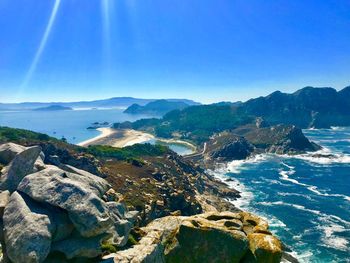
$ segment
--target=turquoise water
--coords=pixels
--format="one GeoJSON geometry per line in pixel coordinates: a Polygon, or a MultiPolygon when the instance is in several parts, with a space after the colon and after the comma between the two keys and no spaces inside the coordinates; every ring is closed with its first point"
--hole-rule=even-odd
{"type": "Polygon", "coordinates": [[[261,155],[247,161],[235,161],[229,164],[227,168],[215,172],[216,176],[234,179],[230,184],[243,192],[243,198],[235,202],[239,207],[261,215],[269,220],[271,228],[293,251],[294,255],[302,262],[350,262],[350,128],[339,128],[328,130],[304,130],[305,134],[312,140],[325,147],[321,152],[325,154],[332,153],[336,156],[332,159],[306,154],[293,157],[287,156],[261,155]]]}
{"type": "MultiPolygon", "coordinates": [[[[71,143],[76,144],[99,135],[99,131],[92,129],[86,129],[93,124],[92,123],[97,122],[101,123],[108,122],[111,124],[116,122],[133,121],[143,118],[157,117],[158,116],[142,115],[132,115],[123,113],[123,109],[89,109],[85,110],[61,111],[0,111],[0,126],[5,126],[26,129],[47,134],[53,137],[60,139],[64,137],[71,143]]],[[[182,155],[188,154],[193,151],[184,145],[172,144],[166,144],[169,148],[182,155]]],[[[150,143],[156,143],[153,139],[150,143]]]]}

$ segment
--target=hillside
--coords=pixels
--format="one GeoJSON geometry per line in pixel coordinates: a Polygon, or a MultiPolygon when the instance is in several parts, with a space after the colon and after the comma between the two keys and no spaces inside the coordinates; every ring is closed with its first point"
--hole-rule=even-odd
{"type": "Polygon", "coordinates": [[[196,105],[196,103],[187,103],[180,101],[155,100],[157,101],[155,101],[151,102],[143,106],[142,106],[138,104],[134,104],[127,108],[124,112],[124,113],[133,114],[146,114],[163,115],[173,110],[181,110],[187,107],[192,105],[196,105]]]}
{"type": "Polygon", "coordinates": [[[301,128],[330,128],[330,126],[345,126],[350,125],[350,87],[347,87],[338,92],[332,88],[322,88],[306,87],[291,94],[284,93],[277,91],[265,97],[254,98],[240,105],[239,110],[242,114],[255,115],[253,116],[261,117],[266,121],[272,124],[290,124],[295,125],[301,128]]]}

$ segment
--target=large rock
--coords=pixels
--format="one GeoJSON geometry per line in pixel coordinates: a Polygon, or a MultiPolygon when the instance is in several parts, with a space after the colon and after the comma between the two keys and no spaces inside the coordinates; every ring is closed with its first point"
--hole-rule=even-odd
{"type": "Polygon", "coordinates": [[[129,249],[120,251],[114,254],[104,257],[102,262],[106,263],[113,262],[123,263],[132,262],[145,263],[184,262],[199,263],[214,262],[226,263],[239,262],[278,262],[282,250],[278,239],[272,236],[268,229],[266,221],[256,216],[249,213],[241,212],[234,213],[230,212],[213,212],[189,217],[175,216],[169,216],[155,220],[145,227],[140,229],[140,232],[144,234],[139,243],[129,249]],[[249,229],[249,234],[243,229],[249,229]],[[267,243],[271,241],[273,245],[267,243]]]}
{"type": "Polygon", "coordinates": [[[258,262],[271,263],[277,263],[281,261],[282,253],[282,245],[280,241],[278,239],[271,235],[267,235],[260,233],[253,233],[248,235],[250,249],[258,262]]]}
{"type": "Polygon", "coordinates": [[[0,180],[0,190],[8,190],[11,192],[15,191],[18,185],[22,180],[25,176],[33,172],[34,164],[39,156],[41,151],[41,148],[37,146],[33,146],[28,148],[16,155],[9,165],[4,168],[2,172],[3,174],[0,180]]]}
{"type": "Polygon", "coordinates": [[[33,174],[26,176],[22,181],[18,187],[18,190],[26,194],[36,201],[46,203],[63,209],[67,211],[70,219],[82,236],[87,237],[95,236],[105,232],[114,225],[104,201],[88,188],[86,184],[68,178],[69,173],[62,173],[58,170],[50,167],[49,168],[33,174]]]}
{"type": "Polygon", "coordinates": [[[14,158],[17,154],[25,150],[27,148],[25,147],[17,144],[11,143],[6,143],[1,145],[0,146],[0,163],[2,163],[6,165],[10,163],[14,158]]]}
{"type": "Polygon", "coordinates": [[[12,261],[18,263],[30,263],[43,262],[49,253],[51,244],[52,235],[55,229],[54,225],[50,220],[46,210],[42,208],[39,204],[16,192],[14,192],[11,196],[8,204],[5,209],[3,220],[4,220],[4,227],[6,248],[7,254],[12,261]]]}
{"type": "Polygon", "coordinates": [[[170,263],[173,262],[182,262],[186,263],[205,262],[240,262],[246,253],[248,248],[248,241],[246,235],[242,232],[236,229],[232,230],[225,228],[224,223],[220,222],[211,221],[204,219],[196,218],[198,219],[190,219],[183,222],[175,236],[175,238],[170,246],[166,251],[166,261],[170,263]]]}
{"type": "Polygon", "coordinates": [[[236,137],[231,140],[225,144],[224,144],[220,146],[211,153],[211,158],[218,159],[225,161],[238,160],[245,159],[253,152],[254,148],[245,138],[241,137],[236,137]]]}
{"type": "Polygon", "coordinates": [[[70,178],[77,181],[85,184],[86,185],[95,193],[100,197],[102,197],[111,187],[107,181],[100,177],[90,173],[84,170],[79,169],[75,167],[68,165],[61,164],[59,167],[63,170],[70,173],[67,173],[68,178],[70,178]]]}
{"type": "Polygon", "coordinates": [[[63,253],[67,259],[72,259],[78,257],[94,258],[102,254],[102,242],[112,236],[110,233],[105,233],[92,237],[88,238],[80,236],[79,233],[74,233],[71,237],[61,241],[53,243],[52,246],[51,251],[55,252],[56,251],[63,253]]]}
{"type": "Polygon", "coordinates": [[[112,235],[113,235],[112,243],[119,247],[125,246],[128,240],[129,234],[132,228],[133,224],[133,218],[127,219],[126,216],[126,210],[123,206],[122,204],[114,202],[107,202],[107,206],[109,210],[109,212],[114,223],[114,227],[110,230],[112,235]]]}

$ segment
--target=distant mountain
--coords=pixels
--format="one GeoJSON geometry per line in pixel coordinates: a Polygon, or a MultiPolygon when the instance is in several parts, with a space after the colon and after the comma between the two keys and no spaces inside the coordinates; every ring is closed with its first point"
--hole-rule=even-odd
{"type": "Polygon", "coordinates": [[[127,108],[124,112],[124,113],[133,114],[156,114],[163,115],[173,110],[181,110],[189,106],[198,104],[191,101],[187,101],[187,103],[180,101],[179,101],[157,100],[152,102],[151,102],[143,106],[142,106],[138,104],[134,104],[127,108]]]}
{"type": "MultiPolygon", "coordinates": [[[[249,124],[253,124],[260,128],[269,127],[281,124],[295,126],[299,128],[328,128],[331,126],[350,126],[350,86],[338,92],[334,89],[330,88],[319,88],[307,87],[290,94],[284,93],[277,91],[265,97],[261,97],[236,105],[228,103],[219,103],[208,105],[193,106],[180,110],[176,110],[168,112],[160,119],[144,119],[131,123],[129,122],[113,124],[117,128],[130,128],[147,131],[153,133],[158,137],[171,138],[175,136],[200,144],[205,142],[213,135],[226,130],[232,131],[238,128],[249,124]]],[[[274,130],[266,130],[270,133],[274,130]]]]}
{"type": "Polygon", "coordinates": [[[50,105],[52,106],[37,108],[33,110],[36,111],[59,111],[74,110],[70,107],[66,107],[58,105],[50,105]]]}
{"type": "MultiPolygon", "coordinates": [[[[76,108],[126,108],[133,104],[138,104],[142,106],[148,103],[157,100],[155,99],[144,99],[128,97],[116,97],[107,99],[90,101],[66,102],[34,102],[12,103],[0,103],[0,110],[28,110],[56,105],[67,107],[76,108]]],[[[189,104],[195,104],[195,102],[190,100],[184,99],[167,99],[167,101],[174,102],[183,102],[189,104]]]]}
{"type": "Polygon", "coordinates": [[[332,88],[322,88],[306,87],[291,94],[284,93],[277,91],[265,97],[254,98],[240,105],[239,112],[260,117],[271,124],[280,124],[280,123],[297,125],[302,128],[308,128],[312,127],[317,128],[328,128],[331,126],[346,126],[350,125],[350,87],[347,87],[338,92],[332,88]]]}

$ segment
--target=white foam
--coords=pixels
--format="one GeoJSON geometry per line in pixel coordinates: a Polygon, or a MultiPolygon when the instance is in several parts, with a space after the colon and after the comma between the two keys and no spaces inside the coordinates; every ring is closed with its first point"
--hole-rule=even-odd
{"type": "Polygon", "coordinates": [[[338,224],[331,224],[327,225],[322,225],[318,226],[318,230],[319,228],[324,234],[322,238],[322,241],[326,247],[328,247],[335,248],[339,250],[346,251],[350,250],[348,246],[349,242],[346,238],[334,235],[336,234],[334,233],[339,233],[344,232],[349,230],[345,228],[345,227],[338,224]]]}
{"type": "Polygon", "coordinates": [[[279,173],[281,177],[281,180],[283,180],[291,182],[291,183],[305,187],[310,191],[320,196],[331,197],[339,197],[345,199],[345,200],[350,202],[350,197],[346,195],[340,194],[335,194],[327,193],[323,190],[318,189],[318,187],[316,186],[311,185],[299,182],[299,181],[295,179],[289,178],[289,176],[294,174],[295,172],[294,167],[288,165],[283,162],[281,164],[291,169],[288,171],[284,170],[280,170],[279,173]]]}
{"type": "Polygon", "coordinates": [[[244,209],[246,210],[250,203],[253,198],[253,193],[246,188],[243,184],[236,179],[223,173],[221,169],[217,170],[208,170],[207,172],[213,176],[217,179],[223,182],[228,185],[229,188],[234,189],[240,192],[241,197],[235,200],[230,200],[230,202],[240,209],[244,209]]]}
{"type": "Polygon", "coordinates": [[[226,170],[227,168],[227,172],[236,173],[240,173],[241,169],[242,171],[242,166],[246,164],[254,164],[262,162],[268,159],[269,158],[269,154],[259,154],[244,160],[235,160],[228,163],[227,162],[226,170]]]}
{"type": "Polygon", "coordinates": [[[311,262],[311,259],[313,255],[314,255],[312,251],[308,250],[307,250],[302,253],[298,253],[294,251],[289,253],[294,257],[297,258],[300,263],[307,263],[311,262]]]}

